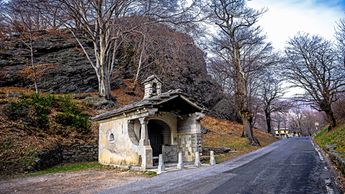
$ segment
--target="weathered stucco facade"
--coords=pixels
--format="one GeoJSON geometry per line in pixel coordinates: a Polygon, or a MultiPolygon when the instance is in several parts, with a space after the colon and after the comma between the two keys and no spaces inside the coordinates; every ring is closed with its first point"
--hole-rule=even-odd
{"type": "Polygon", "coordinates": [[[144,81],[145,93],[143,100],[126,106],[122,108],[99,115],[93,118],[99,122],[99,163],[107,165],[132,166],[140,166],[143,170],[153,167],[158,160],[158,155],[162,154],[165,162],[177,162],[177,155],[180,150],[185,161],[193,161],[195,151],[201,151],[201,126],[200,121],[203,116],[202,112],[202,108],[178,90],[171,91],[164,93],[161,92],[161,81],[155,76],[151,76],[144,81]]]}

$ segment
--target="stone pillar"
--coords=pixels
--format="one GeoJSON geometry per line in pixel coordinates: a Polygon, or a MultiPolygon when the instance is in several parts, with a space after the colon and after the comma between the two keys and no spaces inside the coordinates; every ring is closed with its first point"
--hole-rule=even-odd
{"type": "Polygon", "coordinates": [[[145,118],[139,118],[139,119],[141,126],[141,134],[139,144],[140,145],[145,146],[143,145],[147,146],[145,145],[150,145],[149,140],[147,125],[147,120],[146,122],[145,118]]]}
{"type": "Polygon", "coordinates": [[[183,160],[183,156],[181,150],[178,154],[178,160],[177,169],[183,169],[184,165],[183,160]]]}
{"type": "Polygon", "coordinates": [[[153,165],[152,150],[151,146],[142,146],[141,149],[141,154],[140,154],[142,159],[141,170],[145,171],[146,170],[148,169],[146,168],[152,168],[153,165]]]}
{"type": "Polygon", "coordinates": [[[147,168],[151,168],[153,165],[153,161],[152,157],[153,157],[152,149],[150,145],[147,126],[147,120],[146,122],[145,118],[139,118],[139,119],[141,126],[141,134],[139,143],[140,151],[140,155],[142,160],[141,169],[145,171],[147,168]]]}
{"type": "Polygon", "coordinates": [[[162,154],[159,154],[159,158],[158,169],[157,174],[161,174],[164,170],[165,172],[165,167],[164,163],[163,156],[162,154]]]}
{"type": "Polygon", "coordinates": [[[210,151],[210,165],[215,165],[216,163],[214,155],[214,151],[210,151]]]}
{"type": "Polygon", "coordinates": [[[196,167],[200,167],[201,165],[200,159],[200,155],[198,151],[196,152],[195,153],[195,165],[196,167]]]}

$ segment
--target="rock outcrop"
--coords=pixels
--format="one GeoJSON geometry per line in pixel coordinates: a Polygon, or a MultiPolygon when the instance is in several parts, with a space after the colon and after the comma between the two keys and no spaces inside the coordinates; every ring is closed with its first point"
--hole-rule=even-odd
{"type": "MultiPolygon", "coordinates": [[[[139,82],[153,73],[157,74],[162,80],[166,90],[175,89],[179,88],[210,109],[223,97],[221,89],[217,83],[208,75],[204,58],[204,54],[194,43],[192,38],[185,34],[177,32],[161,24],[157,25],[151,27],[147,32],[151,37],[148,41],[146,49],[147,56],[140,73],[139,82]]],[[[60,31],[42,31],[34,33],[34,39],[33,43],[34,53],[34,62],[37,70],[38,84],[40,90],[51,93],[70,93],[93,92],[97,92],[97,79],[93,69],[89,63],[73,37],[68,32],[60,31]]],[[[30,58],[30,51],[24,43],[20,36],[18,35],[2,41],[0,45],[0,86],[33,87],[33,71],[29,64],[30,58]]],[[[123,79],[133,79],[136,73],[137,67],[137,63],[135,57],[135,53],[130,50],[135,41],[140,41],[138,38],[134,37],[123,43],[119,53],[119,64],[116,65],[112,82],[112,87],[117,88],[123,84],[123,79]]],[[[89,52],[92,52],[92,44],[86,40],[82,40],[84,45],[88,45],[89,52]]]]}

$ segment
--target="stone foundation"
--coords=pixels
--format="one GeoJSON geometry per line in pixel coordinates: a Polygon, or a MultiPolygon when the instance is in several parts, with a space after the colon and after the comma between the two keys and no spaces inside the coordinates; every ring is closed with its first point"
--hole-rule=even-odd
{"type": "Polygon", "coordinates": [[[178,150],[177,145],[163,145],[162,148],[163,158],[164,162],[177,162],[177,160],[178,150]]]}
{"type": "Polygon", "coordinates": [[[183,158],[186,161],[192,161],[194,160],[194,156],[196,151],[201,152],[202,150],[201,143],[201,134],[179,134],[178,137],[179,143],[178,141],[179,149],[182,152],[183,158]]]}

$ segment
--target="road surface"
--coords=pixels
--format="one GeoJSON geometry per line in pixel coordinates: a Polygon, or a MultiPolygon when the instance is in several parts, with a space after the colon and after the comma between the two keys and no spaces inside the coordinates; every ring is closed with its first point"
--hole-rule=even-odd
{"type": "Polygon", "coordinates": [[[101,193],[209,193],[216,194],[220,193],[261,194],[280,193],[278,194],[291,193],[296,194],[301,193],[305,194],[340,193],[335,187],[331,175],[325,162],[322,157],[315,149],[310,138],[292,138],[276,142],[257,151],[245,155],[231,161],[228,161],[218,165],[200,168],[165,173],[147,180],[141,181],[127,185],[113,188],[104,191],[101,193]]]}

